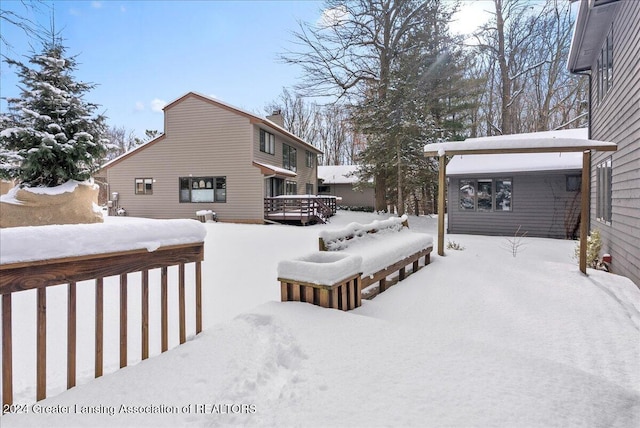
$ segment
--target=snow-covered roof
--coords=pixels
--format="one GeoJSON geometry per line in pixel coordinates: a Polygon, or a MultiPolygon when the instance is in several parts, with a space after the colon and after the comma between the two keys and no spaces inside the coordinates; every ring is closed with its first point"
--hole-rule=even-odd
{"type": "Polygon", "coordinates": [[[449,142],[428,144],[424,146],[425,156],[434,156],[464,154],[489,154],[522,153],[565,152],[580,152],[586,150],[615,151],[618,146],[614,143],[588,139],[588,131],[585,127],[577,129],[560,130],[475,138],[471,138],[464,141],[449,142]]]}
{"type": "Polygon", "coordinates": [[[253,161],[254,165],[261,169],[262,173],[266,175],[282,175],[288,177],[296,177],[298,173],[283,168],[261,162],[253,161]]]}
{"type": "Polygon", "coordinates": [[[337,166],[318,166],[318,178],[323,180],[324,184],[354,184],[358,182],[358,177],[356,173],[358,169],[358,165],[339,165],[337,166]]]}
{"type": "Polygon", "coordinates": [[[473,155],[457,155],[452,158],[447,165],[447,175],[494,173],[521,172],[547,171],[570,170],[581,170],[582,166],[582,154],[578,152],[566,152],[564,153],[538,153],[516,154],[495,154],[473,155]]]}

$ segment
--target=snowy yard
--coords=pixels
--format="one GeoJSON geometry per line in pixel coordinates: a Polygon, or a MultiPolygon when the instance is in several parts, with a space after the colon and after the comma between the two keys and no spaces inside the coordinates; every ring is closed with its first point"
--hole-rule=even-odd
{"type": "MultiPolygon", "coordinates": [[[[2,426],[279,426],[369,426],[640,427],[640,292],[628,279],[593,270],[583,277],[572,257],[575,242],[528,238],[513,258],[507,238],[458,235],[446,237],[466,248],[462,251],[447,250],[446,258],[433,255],[431,264],[350,313],[320,308],[304,303],[280,303],[277,262],[317,251],[319,231],[381,218],[373,214],[338,212],[330,224],[307,227],[208,224],[203,268],[204,332],[181,346],[140,363],[138,349],[129,350],[131,367],[113,372],[117,364],[117,287],[104,297],[112,302],[112,328],[105,318],[105,336],[113,346],[105,356],[105,377],[91,381],[93,364],[92,292],[78,293],[79,309],[85,301],[85,325],[79,326],[79,386],[64,393],[64,339],[49,338],[49,398],[33,406],[35,380],[16,384],[15,403],[27,403],[26,413],[2,416],[2,426]]],[[[26,327],[14,349],[34,347],[35,338],[26,295],[13,303],[25,307],[18,325],[26,327]]],[[[50,293],[49,329],[60,324],[64,331],[65,290],[50,293]]],[[[436,218],[409,217],[410,228],[435,234],[436,218]]],[[[15,377],[30,370],[32,362],[27,358],[14,362],[15,377]]],[[[139,316],[130,315],[133,345],[139,316]]],[[[131,291],[128,298],[135,300],[139,293],[131,291]]],[[[140,305],[132,300],[130,310],[140,305]]]]}

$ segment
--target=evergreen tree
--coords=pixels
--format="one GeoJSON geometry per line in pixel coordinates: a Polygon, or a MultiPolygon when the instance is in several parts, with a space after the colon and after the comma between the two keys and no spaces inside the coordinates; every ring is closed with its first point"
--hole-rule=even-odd
{"type": "Polygon", "coordinates": [[[22,187],[53,187],[71,180],[85,181],[97,170],[105,156],[107,148],[105,116],[93,114],[98,106],[83,99],[84,95],[96,85],[76,81],[72,74],[77,64],[75,57],[67,57],[59,37],[53,36],[49,42],[44,42],[42,52],[33,54],[28,60],[33,67],[12,59],[6,59],[7,63],[18,68],[21,85],[21,97],[7,99],[9,111],[0,117],[0,178],[16,179],[22,187]]]}

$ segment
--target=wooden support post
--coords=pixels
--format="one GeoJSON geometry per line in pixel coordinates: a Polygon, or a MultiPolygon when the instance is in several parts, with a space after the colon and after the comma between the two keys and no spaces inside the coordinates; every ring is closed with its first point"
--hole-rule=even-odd
{"type": "Polygon", "coordinates": [[[195,276],[196,282],[195,286],[196,302],[196,334],[202,333],[202,285],[201,262],[199,261],[195,263],[195,276]]]}
{"type": "Polygon", "coordinates": [[[355,283],[355,307],[360,307],[361,305],[361,300],[362,284],[361,275],[359,275],[354,279],[355,283]]]}
{"type": "Polygon", "coordinates": [[[38,401],[46,398],[46,288],[42,287],[37,289],[37,356],[36,373],[37,377],[36,394],[36,400],[38,401]]]}
{"type": "Polygon", "coordinates": [[[582,180],[581,185],[581,212],[580,235],[579,263],[580,271],[586,275],[587,263],[586,259],[587,251],[587,244],[589,229],[590,188],[590,174],[591,154],[590,150],[585,150],[583,153],[582,180]]]}
{"type": "Polygon", "coordinates": [[[2,401],[3,407],[7,405],[13,404],[13,394],[12,383],[13,379],[12,374],[12,318],[12,297],[10,293],[2,295],[2,334],[3,338],[2,347],[2,374],[3,378],[2,383],[2,401]]]}
{"type": "Polygon", "coordinates": [[[68,285],[67,335],[67,389],[73,388],[76,384],[76,283],[71,281],[68,285]]]}
{"type": "Polygon", "coordinates": [[[141,348],[141,359],[144,360],[149,357],[149,270],[143,270],[142,273],[141,302],[142,306],[141,317],[141,341],[142,339],[141,348]]]}
{"type": "Polygon", "coordinates": [[[179,302],[179,338],[180,344],[186,343],[186,322],[185,281],[185,266],[182,262],[179,266],[179,282],[178,286],[179,302]]]}
{"type": "Polygon", "coordinates": [[[414,273],[418,271],[419,269],[419,260],[415,260],[413,263],[413,268],[412,272],[414,273]]]}
{"type": "Polygon", "coordinates": [[[338,294],[339,290],[337,286],[331,289],[330,294],[330,307],[336,309],[338,309],[338,294]]]}
{"type": "Polygon", "coordinates": [[[328,308],[329,306],[329,298],[330,300],[329,294],[329,290],[325,289],[318,289],[319,295],[319,305],[322,307],[328,308]]]}
{"type": "Polygon", "coordinates": [[[161,352],[164,352],[168,350],[168,289],[167,291],[168,283],[168,271],[167,267],[162,267],[161,270],[161,352]]]}
{"type": "Polygon", "coordinates": [[[95,286],[95,365],[94,370],[95,374],[95,378],[102,376],[103,372],[103,309],[104,305],[103,296],[103,278],[97,278],[95,286]]]}
{"type": "Polygon", "coordinates": [[[379,281],[379,292],[383,292],[386,291],[386,278],[387,277],[383,278],[379,281]]]}
{"type": "Polygon", "coordinates": [[[122,274],[120,277],[120,368],[127,367],[127,274],[122,274]]]}
{"type": "Polygon", "coordinates": [[[345,285],[341,286],[341,297],[340,295],[341,301],[341,305],[340,309],[347,311],[349,308],[349,297],[348,293],[352,292],[351,291],[350,289],[351,287],[351,283],[350,281],[345,285]]]}
{"type": "Polygon", "coordinates": [[[438,206],[438,253],[440,256],[444,256],[445,213],[446,197],[446,159],[444,154],[439,157],[439,183],[438,206]]]}
{"type": "Polygon", "coordinates": [[[288,285],[286,282],[281,281],[281,301],[284,302],[288,301],[289,300],[288,285]]]}
{"type": "Polygon", "coordinates": [[[399,269],[399,281],[404,280],[406,276],[406,269],[407,268],[403,267],[399,269]]]}
{"type": "Polygon", "coordinates": [[[308,286],[304,288],[304,301],[308,303],[314,303],[314,291],[313,287],[308,286]]]}
{"type": "Polygon", "coordinates": [[[300,301],[300,284],[296,283],[291,283],[290,286],[291,291],[290,296],[290,300],[295,301],[300,301]]]}

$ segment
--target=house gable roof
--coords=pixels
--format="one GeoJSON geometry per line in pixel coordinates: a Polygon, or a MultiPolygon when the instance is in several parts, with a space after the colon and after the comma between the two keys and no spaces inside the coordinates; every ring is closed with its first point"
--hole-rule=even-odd
{"type": "Polygon", "coordinates": [[[265,127],[269,128],[282,134],[300,144],[308,150],[316,153],[317,154],[322,154],[323,152],[302,139],[273,122],[242,109],[231,105],[220,100],[192,91],[186,94],[166,105],[163,110],[167,110],[186,99],[192,97],[196,98],[247,118],[253,124],[261,125],[265,127]]]}
{"type": "MultiPolygon", "coordinates": [[[[304,147],[304,148],[317,154],[322,154],[323,152],[305,141],[269,120],[265,119],[221,101],[195,92],[188,92],[188,93],[173,101],[166,105],[163,109],[165,112],[188,98],[195,98],[247,118],[252,124],[256,124],[276,131],[295,141],[304,147]]],[[[156,138],[138,146],[126,153],[116,158],[109,161],[101,166],[99,170],[102,170],[110,168],[131,156],[163,140],[167,136],[164,133],[156,138]]]]}

